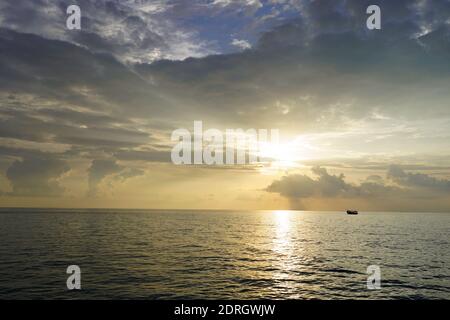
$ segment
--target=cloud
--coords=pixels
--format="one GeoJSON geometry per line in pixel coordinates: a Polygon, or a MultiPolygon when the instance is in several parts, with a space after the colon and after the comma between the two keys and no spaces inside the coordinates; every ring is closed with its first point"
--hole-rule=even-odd
{"type": "Polygon", "coordinates": [[[144,170],[136,168],[128,168],[124,170],[121,173],[116,176],[116,180],[117,179],[123,182],[128,179],[139,176],[143,175],[145,172],[144,170]]]}
{"type": "Polygon", "coordinates": [[[354,1],[315,1],[305,7],[305,11],[302,15],[263,34],[252,50],[232,55],[218,55],[182,61],[159,61],[149,65],[137,65],[136,70],[145,78],[152,79],[161,91],[170,94],[175,104],[183,104],[192,117],[200,115],[211,121],[233,124],[251,124],[260,127],[280,127],[290,130],[309,132],[347,128],[360,121],[373,123],[381,120],[373,117],[375,109],[387,121],[409,120],[434,119],[438,113],[450,117],[446,102],[450,97],[446,79],[450,73],[450,69],[446,67],[450,51],[441,50],[449,43],[450,28],[439,18],[435,17],[430,5],[419,10],[409,4],[403,11],[402,4],[382,3],[390,13],[384,21],[382,32],[369,32],[365,26],[365,8],[354,1]],[[420,33],[428,21],[439,21],[425,36],[420,33]],[[423,108],[431,102],[433,109],[423,108]]]}
{"type": "Polygon", "coordinates": [[[414,173],[406,172],[401,166],[395,165],[391,165],[388,171],[387,177],[399,185],[404,187],[411,188],[430,190],[436,192],[446,194],[448,195],[450,192],[450,180],[442,179],[438,179],[429,175],[421,173],[414,173]]]}
{"type": "Polygon", "coordinates": [[[167,1],[135,1],[101,0],[92,1],[84,0],[75,1],[81,10],[82,17],[81,30],[66,30],[65,21],[67,17],[66,10],[68,6],[75,3],[69,0],[47,1],[43,0],[35,1],[24,0],[20,4],[11,0],[4,0],[0,6],[1,25],[23,33],[31,33],[51,39],[61,40],[84,46],[95,52],[106,52],[125,62],[150,62],[156,59],[166,58],[173,59],[181,59],[191,56],[203,56],[213,52],[208,47],[207,43],[198,38],[194,31],[177,26],[176,21],[170,17],[170,11],[173,6],[167,1]]]}
{"type": "Polygon", "coordinates": [[[251,48],[251,44],[247,41],[245,40],[233,39],[231,43],[232,45],[237,47],[242,50],[250,49],[251,48]]]}
{"type": "Polygon", "coordinates": [[[225,7],[229,6],[242,7],[253,7],[260,8],[264,5],[258,0],[213,0],[210,5],[213,6],[220,6],[225,7]]]}
{"type": "Polygon", "coordinates": [[[115,160],[93,160],[88,172],[89,174],[88,181],[89,185],[88,196],[95,196],[97,192],[97,187],[100,182],[106,177],[110,175],[118,173],[124,169],[124,167],[117,164],[115,160]]]}
{"type": "Polygon", "coordinates": [[[319,177],[315,180],[306,175],[297,174],[284,176],[284,177],[271,183],[266,189],[265,191],[279,193],[282,197],[293,198],[326,197],[343,197],[354,196],[358,194],[363,194],[367,195],[368,188],[366,183],[364,188],[355,186],[345,182],[345,176],[342,174],[338,175],[330,175],[325,168],[319,167],[313,167],[311,172],[319,177]]]}
{"type": "MultiPolygon", "coordinates": [[[[336,175],[329,174],[325,168],[319,167],[312,167],[312,173],[318,177],[314,179],[306,175],[296,174],[285,176],[278,180],[272,182],[265,190],[272,193],[277,193],[283,197],[290,199],[298,205],[303,200],[312,199],[348,199],[350,204],[351,199],[356,199],[363,200],[381,208],[387,206],[391,203],[396,203],[400,200],[405,202],[410,210],[416,210],[421,200],[441,202],[447,200],[447,196],[450,189],[450,180],[438,179],[426,174],[420,173],[410,173],[406,172],[399,166],[392,166],[387,173],[387,179],[396,183],[390,184],[380,176],[376,175],[371,175],[364,181],[359,184],[355,184],[346,182],[344,174],[336,175]],[[383,200],[383,204],[379,203],[383,200]]],[[[439,209],[447,210],[450,208],[448,203],[439,209]]]]}
{"type": "Polygon", "coordinates": [[[130,148],[155,142],[147,125],[155,122],[149,115],[164,117],[164,113],[171,114],[169,103],[159,95],[155,88],[110,56],[92,53],[82,48],[64,42],[44,39],[35,35],[23,34],[0,28],[0,42],[2,49],[0,53],[0,76],[0,99],[2,106],[0,110],[0,137],[46,143],[64,144],[88,150],[94,147],[112,152],[120,148],[130,148]],[[33,49],[33,59],[29,59],[26,53],[33,49]]]}
{"type": "MultiPolygon", "coordinates": [[[[252,51],[229,55],[214,55],[199,59],[188,59],[184,61],[160,61],[150,64],[124,65],[95,49],[89,50],[63,42],[49,41],[42,38],[4,31],[3,41],[2,70],[4,88],[32,93],[66,103],[86,106],[90,109],[143,118],[164,117],[172,123],[201,117],[215,125],[220,121],[229,126],[247,124],[258,127],[282,127],[288,130],[316,131],[343,127],[364,119],[371,120],[375,108],[387,118],[423,119],[433,117],[438,113],[447,114],[448,89],[443,80],[450,71],[445,69],[448,53],[441,48],[447,43],[448,29],[439,14],[426,3],[419,10],[413,4],[403,11],[401,5],[381,2],[392,13],[386,20],[385,31],[368,33],[360,19],[366,15],[363,6],[354,1],[316,1],[303,5],[303,11],[298,17],[264,34],[252,51]],[[43,67],[39,68],[22,53],[32,49],[43,67]],[[427,35],[418,39],[413,37],[424,25],[433,25],[427,35]],[[332,32],[323,22],[330,19],[340,26],[332,32]],[[406,21],[413,26],[394,33],[399,23],[406,21]],[[433,112],[425,111],[423,107],[432,98],[434,105],[433,112]],[[337,17],[353,22],[341,26],[337,17]]],[[[106,10],[110,15],[119,17],[122,11],[120,4],[112,1],[109,8],[101,1],[98,11],[106,10]]],[[[177,7],[180,13],[189,10],[178,3],[157,2],[158,6],[168,8],[156,10],[167,13],[177,7]]],[[[104,46],[105,52],[115,54],[109,45],[104,44],[93,34],[92,45],[104,46]]],[[[140,25],[139,19],[131,19],[130,23],[140,25]]],[[[113,19],[105,19],[109,24],[113,25],[113,19]]]]}
{"type": "Polygon", "coordinates": [[[66,162],[57,158],[53,158],[48,155],[44,157],[35,155],[30,155],[18,160],[14,161],[10,167],[6,170],[6,175],[12,186],[12,192],[6,194],[12,196],[25,196],[30,197],[43,196],[48,197],[61,196],[65,190],[58,184],[58,178],[65,173],[69,171],[69,167],[66,162]]]}

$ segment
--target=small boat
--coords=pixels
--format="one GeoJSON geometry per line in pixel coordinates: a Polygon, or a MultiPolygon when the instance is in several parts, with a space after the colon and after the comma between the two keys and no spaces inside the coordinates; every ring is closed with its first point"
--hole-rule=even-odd
{"type": "Polygon", "coordinates": [[[357,215],[358,213],[358,211],[356,210],[347,210],[347,214],[352,215],[357,215]]]}

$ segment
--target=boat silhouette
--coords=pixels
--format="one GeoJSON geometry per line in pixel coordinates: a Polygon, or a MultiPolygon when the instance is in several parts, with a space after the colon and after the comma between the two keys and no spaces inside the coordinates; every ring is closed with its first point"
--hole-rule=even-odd
{"type": "Polygon", "coordinates": [[[358,213],[358,211],[356,210],[347,210],[347,212],[346,210],[347,214],[352,215],[357,215],[358,213]]]}

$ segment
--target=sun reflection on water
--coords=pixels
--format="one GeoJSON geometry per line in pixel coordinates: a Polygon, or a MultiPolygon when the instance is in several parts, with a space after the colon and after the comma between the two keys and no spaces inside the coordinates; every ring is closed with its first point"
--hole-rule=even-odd
{"type": "Polygon", "coordinates": [[[291,213],[290,211],[282,210],[275,210],[277,211],[273,211],[274,219],[275,219],[276,231],[276,240],[279,241],[284,242],[288,240],[287,235],[289,232],[291,225],[290,223],[291,213]]]}
{"type": "Polygon", "coordinates": [[[278,281],[277,285],[274,289],[278,291],[282,291],[284,292],[293,290],[294,288],[293,284],[286,280],[290,278],[290,272],[294,267],[293,262],[294,256],[292,240],[292,217],[293,213],[291,211],[277,210],[272,213],[274,221],[275,232],[272,245],[273,256],[273,263],[274,271],[272,275],[273,279],[278,281]]]}

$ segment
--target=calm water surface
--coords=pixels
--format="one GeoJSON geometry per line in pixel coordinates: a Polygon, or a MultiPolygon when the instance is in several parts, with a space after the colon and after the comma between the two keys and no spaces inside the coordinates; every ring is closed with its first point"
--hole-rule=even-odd
{"type": "Polygon", "coordinates": [[[344,213],[277,211],[250,212],[123,210],[88,210],[0,209],[0,299],[111,299],[260,299],[346,299],[350,298],[365,299],[425,299],[450,299],[450,214],[418,213],[362,213],[357,216],[349,216],[344,213]],[[68,291],[66,287],[66,267],[72,264],[79,265],[82,271],[82,291],[68,291]],[[366,270],[369,265],[381,266],[382,290],[366,290],[366,270]]]}

